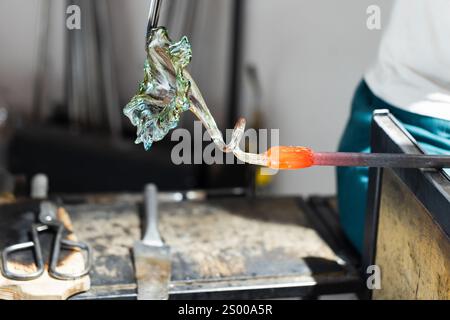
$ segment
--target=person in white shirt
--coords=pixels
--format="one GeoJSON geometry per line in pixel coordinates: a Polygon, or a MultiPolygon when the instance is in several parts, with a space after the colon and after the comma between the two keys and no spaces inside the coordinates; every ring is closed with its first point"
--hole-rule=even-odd
{"type": "MultiPolygon", "coordinates": [[[[383,35],[377,59],[367,72],[355,93],[352,103],[351,114],[339,146],[339,151],[352,152],[370,152],[370,127],[372,112],[376,109],[388,109],[401,122],[427,153],[434,154],[450,154],[450,0],[395,0],[389,24],[383,35]]],[[[357,249],[362,252],[365,213],[367,198],[368,168],[338,168],[337,173],[339,208],[341,222],[346,233],[357,249]]]]}

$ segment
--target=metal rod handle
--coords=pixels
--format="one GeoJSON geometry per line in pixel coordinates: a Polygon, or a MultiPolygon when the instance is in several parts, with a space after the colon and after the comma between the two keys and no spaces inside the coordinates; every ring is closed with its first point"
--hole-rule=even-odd
{"type": "Polygon", "coordinates": [[[147,39],[152,29],[156,28],[158,25],[162,0],[151,0],[150,5],[148,18],[147,33],[147,39]]]}
{"type": "Polygon", "coordinates": [[[450,168],[450,155],[444,155],[404,154],[363,153],[327,152],[320,153],[314,152],[314,165],[323,166],[345,166],[368,167],[382,167],[405,168],[450,168]]]}
{"type": "Polygon", "coordinates": [[[155,246],[163,246],[164,244],[160,236],[158,228],[158,210],[157,187],[153,184],[149,184],[145,186],[144,195],[144,215],[145,227],[144,236],[142,240],[145,244],[155,246]]]}

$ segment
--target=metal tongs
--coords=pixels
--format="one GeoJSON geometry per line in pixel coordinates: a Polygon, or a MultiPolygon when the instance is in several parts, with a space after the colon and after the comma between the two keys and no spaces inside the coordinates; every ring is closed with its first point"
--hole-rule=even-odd
{"type": "Polygon", "coordinates": [[[66,231],[64,224],[57,219],[57,206],[53,203],[49,201],[42,201],[39,205],[39,214],[38,219],[40,223],[33,224],[31,230],[31,241],[21,243],[9,246],[2,251],[2,271],[4,276],[13,280],[32,280],[38,278],[43,274],[45,266],[41,245],[39,239],[39,233],[49,231],[55,234],[53,239],[52,250],[48,267],[48,274],[54,278],[62,280],[71,280],[80,278],[89,273],[92,263],[92,251],[90,247],[87,243],[69,240],[63,238],[66,231]],[[85,251],[87,256],[84,268],[81,272],[68,274],[57,270],[57,266],[60,258],[61,248],[73,251],[85,251]],[[37,270],[33,272],[25,273],[18,273],[11,270],[8,266],[9,257],[14,253],[31,248],[33,247],[35,263],[37,270]]]}

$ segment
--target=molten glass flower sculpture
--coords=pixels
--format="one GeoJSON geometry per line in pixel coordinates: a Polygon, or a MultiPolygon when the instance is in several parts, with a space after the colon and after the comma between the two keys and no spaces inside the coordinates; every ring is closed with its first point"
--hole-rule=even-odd
{"type": "Polygon", "coordinates": [[[138,94],[134,96],[124,109],[124,114],[130,119],[132,124],[137,127],[137,138],[135,143],[143,143],[145,149],[149,150],[153,142],[161,140],[169,131],[177,126],[181,113],[189,109],[190,105],[189,96],[190,83],[184,75],[184,70],[190,61],[192,56],[191,46],[185,36],[178,43],[172,43],[168,36],[167,31],[163,28],[158,28],[153,30],[147,44],[147,57],[144,67],[144,79],[140,85],[138,94]]]}
{"type": "Polygon", "coordinates": [[[185,69],[191,60],[192,52],[189,40],[185,36],[178,42],[173,42],[169,37],[166,28],[160,27],[152,30],[147,41],[147,56],[144,69],[144,79],[139,87],[139,91],[125,107],[123,112],[137,128],[137,138],[134,143],[143,143],[145,149],[149,150],[153,142],[161,140],[169,131],[177,126],[181,113],[185,111],[190,110],[201,120],[215,143],[222,152],[234,152],[236,157],[245,162],[262,165],[267,165],[268,161],[267,155],[262,155],[246,153],[239,149],[239,143],[245,130],[245,122],[243,118],[239,119],[234,129],[230,143],[226,144],[221,133],[204,100],[195,82],[185,69]]]}

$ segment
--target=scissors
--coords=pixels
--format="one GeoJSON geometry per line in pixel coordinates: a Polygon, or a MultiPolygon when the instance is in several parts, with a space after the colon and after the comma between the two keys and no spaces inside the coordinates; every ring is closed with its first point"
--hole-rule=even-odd
{"type": "Polygon", "coordinates": [[[54,278],[62,280],[71,280],[80,278],[89,273],[92,263],[92,252],[91,248],[87,243],[69,240],[63,238],[67,230],[63,223],[57,219],[57,207],[53,202],[47,201],[41,201],[39,204],[39,213],[38,217],[39,223],[33,223],[31,230],[31,241],[20,243],[12,245],[4,249],[2,253],[2,272],[5,277],[14,280],[32,280],[38,278],[43,274],[45,265],[42,253],[42,249],[39,239],[39,233],[49,231],[55,234],[53,239],[52,250],[48,267],[48,274],[54,278]],[[57,267],[60,256],[61,248],[74,251],[85,251],[87,257],[83,271],[76,273],[64,273],[57,270],[57,267]],[[27,273],[18,273],[11,270],[8,266],[9,257],[14,253],[31,248],[33,248],[36,271],[27,273]]]}

